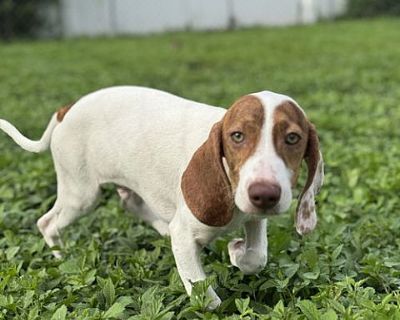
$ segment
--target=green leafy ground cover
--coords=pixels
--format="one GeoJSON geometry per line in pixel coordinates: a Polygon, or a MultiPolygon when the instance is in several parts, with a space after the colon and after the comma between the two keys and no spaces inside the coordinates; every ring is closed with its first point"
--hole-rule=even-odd
{"type": "Polygon", "coordinates": [[[297,319],[400,319],[400,201],[398,196],[400,189],[400,62],[400,20],[374,20],[277,29],[260,29],[215,33],[182,33],[142,38],[87,39],[0,44],[0,117],[9,119],[27,135],[36,139],[40,136],[53,110],[97,88],[120,84],[135,84],[159,88],[190,98],[212,104],[226,106],[243,94],[267,88],[293,96],[305,109],[318,128],[326,163],[326,183],[319,197],[319,225],[314,233],[303,238],[296,235],[293,226],[293,210],[269,222],[269,264],[258,276],[246,276],[230,265],[226,246],[232,235],[218,239],[204,250],[203,259],[208,273],[224,303],[214,314],[205,312],[204,284],[196,285],[196,294],[188,299],[179,279],[171,252],[169,239],[158,236],[155,231],[122,212],[114,190],[110,185],[105,188],[103,199],[97,209],[66,231],[65,260],[55,260],[39,234],[35,222],[51,205],[55,199],[56,181],[49,153],[37,155],[22,151],[4,135],[0,134],[0,319],[11,319],[297,319]]]}

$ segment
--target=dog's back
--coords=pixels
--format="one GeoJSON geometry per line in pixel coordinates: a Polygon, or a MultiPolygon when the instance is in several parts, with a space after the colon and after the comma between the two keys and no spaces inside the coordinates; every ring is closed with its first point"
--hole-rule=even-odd
{"type": "Polygon", "coordinates": [[[142,196],[154,211],[169,215],[174,213],[176,201],[174,192],[178,191],[180,178],[192,154],[206,139],[213,124],[223,117],[226,110],[187,100],[161,91],[146,88],[125,86],[104,89],[85,96],[69,109],[62,121],[55,129],[52,137],[51,146],[57,172],[63,171],[67,174],[75,175],[77,170],[96,177],[99,184],[110,182],[130,188],[142,196]]]}

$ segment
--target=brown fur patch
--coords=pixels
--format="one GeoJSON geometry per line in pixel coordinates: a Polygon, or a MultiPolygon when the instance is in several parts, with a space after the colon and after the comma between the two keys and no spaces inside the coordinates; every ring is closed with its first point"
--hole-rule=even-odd
{"type": "MultiPolygon", "coordinates": [[[[299,205],[301,204],[305,193],[311,186],[316,175],[318,170],[318,164],[320,159],[319,144],[319,140],[314,126],[310,122],[309,129],[309,136],[306,151],[304,156],[308,169],[308,177],[304,188],[300,196],[299,201],[299,205]]],[[[312,211],[309,210],[303,213],[304,218],[309,218],[312,211]]],[[[299,208],[297,210],[299,213],[299,208]]]]}
{"type": "Polygon", "coordinates": [[[278,155],[283,159],[288,167],[293,171],[292,186],[294,187],[297,181],[302,160],[304,159],[308,168],[308,175],[306,183],[299,198],[296,216],[296,221],[303,221],[308,219],[315,208],[315,204],[304,198],[304,194],[311,186],[318,169],[319,155],[319,142],[317,134],[313,124],[307,120],[305,116],[299,108],[290,102],[286,102],[277,107],[274,116],[273,141],[278,155]],[[285,143],[285,136],[291,132],[295,132],[302,138],[296,145],[289,145],[285,143]]]}
{"type": "Polygon", "coordinates": [[[319,141],[317,133],[315,128],[313,124],[310,123],[309,128],[309,137],[306,152],[304,157],[308,167],[309,175],[304,189],[308,189],[311,185],[313,181],[318,169],[318,165],[320,158],[319,145],[319,141]]]}
{"type": "Polygon", "coordinates": [[[62,122],[66,114],[74,104],[75,103],[71,103],[71,104],[65,106],[59,109],[57,113],[57,120],[58,122],[62,122]]]}
{"type": "Polygon", "coordinates": [[[230,177],[234,189],[237,187],[240,169],[246,161],[255,151],[260,140],[261,130],[265,120],[264,109],[262,104],[258,98],[254,96],[249,95],[241,98],[235,102],[224,117],[223,126],[223,138],[224,142],[223,147],[226,160],[230,170],[230,177]],[[238,131],[244,133],[244,139],[242,143],[235,143],[231,137],[232,133],[238,131]]]}
{"type": "Polygon", "coordinates": [[[294,188],[298,178],[301,165],[307,146],[309,126],[310,126],[309,122],[299,108],[290,102],[285,102],[276,108],[274,115],[274,126],[272,130],[274,146],[278,156],[282,158],[287,166],[293,171],[292,185],[294,188]],[[300,141],[294,145],[288,145],[285,140],[288,133],[296,133],[301,137],[300,141]]]}
{"type": "Polygon", "coordinates": [[[229,181],[222,164],[222,123],[218,122],[213,127],[206,142],[195,152],[191,160],[182,177],[181,186],[184,197],[187,205],[197,219],[206,224],[212,226],[223,226],[230,222],[232,218],[234,205],[231,187],[229,181]]]}
{"type": "Polygon", "coordinates": [[[214,125],[207,140],[194,154],[182,177],[181,188],[187,205],[194,215],[202,222],[210,226],[223,226],[229,223],[233,217],[234,201],[232,189],[236,187],[239,177],[239,171],[244,162],[253,154],[260,138],[260,134],[264,119],[264,111],[261,103],[256,97],[246,96],[236,101],[227,112],[222,120],[214,125]],[[243,132],[245,138],[242,143],[236,143],[231,139],[231,134],[237,131],[243,132]],[[229,168],[230,179],[233,185],[231,185],[222,163],[222,157],[226,158],[229,168]]]}

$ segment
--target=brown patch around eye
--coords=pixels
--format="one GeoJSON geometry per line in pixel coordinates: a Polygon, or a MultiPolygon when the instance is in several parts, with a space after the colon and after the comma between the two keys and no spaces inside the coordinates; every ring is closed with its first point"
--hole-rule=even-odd
{"type": "Polygon", "coordinates": [[[58,122],[62,122],[66,114],[74,104],[75,103],[71,103],[71,104],[65,106],[59,109],[57,113],[57,120],[58,122]]]}
{"type": "Polygon", "coordinates": [[[293,171],[292,186],[294,186],[297,180],[299,174],[300,166],[306,150],[308,137],[308,130],[309,124],[302,111],[295,105],[289,101],[284,103],[283,103],[277,107],[274,113],[273,141],[277,153],[284,161],[287,166],[293,171]],[[294,132],[299,135],[301,139],[295,144],[290,145],[286,143],[286,137],[290,132],[294,132]]]}
{"type": "Polygon", "coordinates": [[[260,100],[254,96],[248,95],[241,98],[235,102],[225,115],[223,123],[223,145],[224,155],[230,170],[229,174],[234,190],[238,183],[240,169],[245,162],[255,151],[261,136],[261,131],[264,121],[264,109],[260,100]],[[243,141],[239,144],[234,142],[231,136],[235,132],[239,132],[243,133],[243,141]]]}

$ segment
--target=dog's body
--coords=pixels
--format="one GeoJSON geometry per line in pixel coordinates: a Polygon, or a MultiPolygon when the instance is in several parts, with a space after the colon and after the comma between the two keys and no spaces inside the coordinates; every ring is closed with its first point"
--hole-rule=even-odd
{"type": "MultiPolygon", "coordinates": [[[[114,87],[95,92],[82,98],[71,107],[65,108],[54,115],[40,142],[25,139],[9,122],[0,119],[0,127],[26,150],[37,152],[47,149],[50,143],[58,180],[58,196],[53,208],[38,220],[38,226],[49,246],[61,245],[60,231],[93,207],[99,195],[100,186],[105,183],[115,183],[126,208],[136,213],[163,234],[170,234],[174,254],[179,272],[186,289],[190,295],[192,283],[205,278],[199,258],[199,250],[223,232],[244,225],[247,239],[235,239],[228,245],[231,262],[246,273],[258,272],[265,266],[267,259],[266,214],[275,214],[288,210],[292,198],[291,189],[295,184],[302,157],[308,158],[309,177],[298,208],[297,229],[302,234],[315,228],[314,194],[322,184],[322,160],[318,147],[318,140],[312,125],[306,119],[304,113],[294,101],[288,97],[268,92],[263,92],[243,97],[234,104],[230,111],[187,100],[158,90],[136,87],[114,87]]],[[[211,287],[209,293],[212,299],[211,309],[221,302],[211,287]]]]}

